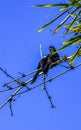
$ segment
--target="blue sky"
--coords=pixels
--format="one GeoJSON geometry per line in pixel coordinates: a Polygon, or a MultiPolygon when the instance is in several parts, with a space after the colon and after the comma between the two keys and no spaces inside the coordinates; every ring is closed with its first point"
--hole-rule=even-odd
{"type": "MultiPolygon", "coordinates": [[[[50,9],[40,9],[32,8],[32,5],[41,4],[41,2],[41,1],[34,0],[11,0],[13,1],[7,0],[8,1],[4,0],[0,2],[0,67],[7,70],[7,72],[13,76],[14,77],[16,77],[21,76],[17,73],[20,72],[27,73],[32,71],[36,69],[37,65],[40,60],[40,50],[39,46],[41,42],[42,44],[43,52],[43,56],[47,54],[49,52],[48,49],[49,45],[54,45],[58,50],[61,46],[63,41],[65,41],[66,37],[62,37],[60,34],[62,31],[58,33],[53,36],[51,35],[51,31],[55,28],[59,21],[49,27],[44,31],[42,33],[38,34],[37,30],[52,18],[58,14],[59,13],[59,9],[54,8],[50,9]]],[[[12,117],[11,117],[9,108],[9,104],[7,104],[4,108],[0,110],[0,129],[3,130],[49,130],[53,129],[58,130],[77,130],[75,129],[81,130],[81,94],[80,79],[81,67],[78,68],[67,73],[49,83],[47,83],[47,88],[49,92],[52,97],[53,102],[56,107],[55,109],[51,109],[49,101],[44,91],[41,88],[44,86],[41,86],[34,90],[30,92],[24,94],[18,98],[17,99],[12,105],[13,109],[14,116],[12,117]]],[[[48,74],[47,78],[49,78],[65,70],[66,69],[60,66],[56,66],[58,67],[52,69],[48,74]]],[[[3,101],[8,98],[11,93],[12,92],[7,92],[9,93],[0,93],[0,103],[1,105],[3,101]]],[[[5,74],[0,73],[0,84],[2,87],[2,84],[8,81],[10,81],[10,79],[4,75],[5,74]]],[[[62,52],[61,51],[60,56],[67,54],[67,56],[71,55],[73,52],[71,51],[72,47],[62,52]]],[[[40,76],[36,82],[37,83],[42,82],[42,76],[40,76]]],[[[47,0],[43,0],[42,4],[49,2],[47,0]]],[[[30,77],[25,78],[25,81],[33,76],[32,74],[30,77]]],[[[50,3],[57,2],[57,1],[50,0],[50,3]]],[[[80,60],[80,59],[78,59],[75,64],[81,61],[80,60]]],[[[73,50],[73,51],[76,50],[76,46],[73,50]]]]}

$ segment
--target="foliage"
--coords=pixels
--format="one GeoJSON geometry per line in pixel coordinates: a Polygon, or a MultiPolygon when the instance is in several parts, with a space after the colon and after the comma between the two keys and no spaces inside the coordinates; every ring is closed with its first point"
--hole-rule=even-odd
{"type": "MultiPolygon", "coordinates": [[[[65,34],[69,34],[73,33],[74,35],[72,36],[74,37],[67,40],[64,43],[63,41],[63,46],[58,50],[60,51],[71,45],[80,44],[81,42],[81,9],[80,11],[81,5],[81,0],[68,0],[68,3],[67,4],[63,3],[64,4],[60,3],[62,4],[46,4],[33,6],[36,8],[49,8],[60,7],[60,9],[61,13],[56,17],[55,17],[52,19],[42,27],[38,30],[39,33],[43,31],[45,29],[50,25],[56,21],[56,20],[60,18],[64,15],[65,17],[55,29],[53,32],[53,34],[54,34],[59,31],[62,26],[65,27],[65,34]],[[66,20],[70,19],[70,20],[69,24],[68,21],[66,20]],[[66,24],[66,25],[63,24],[67,23],[66,24]]],[[[74,59],[81,55],[81,48],[78,53],[78,51],[74,54],[73,54],[70,62],[71,66],[74,62],[76,60],[74,59]]]]}

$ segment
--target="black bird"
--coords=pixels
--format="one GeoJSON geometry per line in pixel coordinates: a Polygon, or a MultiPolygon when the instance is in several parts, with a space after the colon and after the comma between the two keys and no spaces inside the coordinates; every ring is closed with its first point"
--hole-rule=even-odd
{"type": "Polygon", "coordinates": [[[51,46],[49,46],[49,48],[50,54],[49,54],[42,58],[38,65],[37,70],[38,68],[38,70],[34,76],[31,82],[32,83],[34,83],[39,75],[40,73],[47,74],[47,72],[48,72],[50,68],[51,70],[54,66],[58,65],[58,62],[56,61],[60,60],[60,56],[59,55],[56,51],[55,47],[51,46]]]}

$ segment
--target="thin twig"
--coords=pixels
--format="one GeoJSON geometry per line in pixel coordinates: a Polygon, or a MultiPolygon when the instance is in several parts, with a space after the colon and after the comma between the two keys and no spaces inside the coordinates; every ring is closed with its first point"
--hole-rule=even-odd
{"type": "MultiPolygon", "coordinates": [[[[45,73],[43,77],[44,79],[44,86],[43,90],[45,91],[47,96],[52,108],[54,108],[54,106],[52,102],[51,97],[49,94],[48,90],[47,90],[45,81],[46,79],[46,75],[45,73]]],[[[40,54],[41,60],[43,58],[42,49],[42,45],[40,43],[40,54]]]]}
{"type": "MultiPolygon", "coordinates": [[[[70,68],[68,69],[67,69],[64,71],[60,73],[55,76],[54,76],[51,78],[45,81],[45,83],[50,82],[55,79],[68,72],[71,70],[74,70],[70,68]]],[[[44,85],[44,82],[40,82],[42,83],[36,85],[31,88],[30,89],[30,91],[42,85],[43,83],[44,85]]],[[[22,92],[17,94],[18,95],[28,92],[29,90],[26,90],[22,92]]],[[[80,66],[81,66],[81,63],[80,63],[76,65],[75,64],[74,69],[80,66]]]]}
{"type": "Polygon", "coordinates": [[[3,92],[4,92],[15,89],[21,86],[17,86],[15,87],[9,88],[1,90],[0,89],[0,93],[3,92]]]}
{"type": "MultiPolygon", "coordinates": [[[[17,78],[16,78],[13,80],[5,83],[4,85],[7,85],[14,82],[19,80],[20,79],[28,76],[38,71],[39,70],[41,69],[37,69],[33,71],[23,75],[21,77],[17,78]]],[[[65,56],[60,60],[59,60],[54,63],[51,64],[53,65],[55,64],[58,63],[58,65],[63,62],[65,62],[69,61],[71,57],[67,57],[65,56]]],[[[42,71],[41,75],[43,73],[42,71]]]]}
{"type": "Polygon", "coordinates": [[[12,99],[10,99],[9,104],[11,115],[12,116],[13,116],[12,105],[12,99]]]}
{"type": "Polygon", "coordinates": [[[6,83],[5,82],[6,85],[12,83],[17,80],[21,80],[20,79],[28,76],[38,71],[39,70],[41,69],[37,69],[33,71],[26,74],[25,75],[18,78],[16,78],[13,80],[6,83]]]}
{"type": "Polygon", "coordinates": [[[43,90],[45,90],[47,96],[50,102],[51,106],[51,108],[55,108],[55,107],[52,102],[51,97],[48,92],[48,89],[47,91],[45,80],[46,82],[46,75],[44,73],[44,86],[43,90]]]}
{"type": "Polygon", "coordinates": [[[42,59],[43,58],[42,49],[42,44],[40,44],[40,58],[42,59]]]}
{"type": "MultiPolygon", "coordinates": [[[[25,85],[25,86],[21,86],[14,92],[12,94],[8,99],[4,101],[2,105],[1,104],[0,109],[4,107],[16,94],[24,87],[27,86],[25,85]]],[[[33,80],[31,79],[27,81],[26,82],[25,84],[27,84],[33,80]]]]}
{"type": "MultiPolygon", "coordinates": [[[[8,99],[4,101],[2,105],[0,107],[1,110],[13,97],[18,95],[20,93],[17,93],[29,83],[32,81],[32,77],[31,79],[25,82],[25,86],[21,86],[13,93],[12,94],[8,99]]],[[[49,79],[45,81],[45,83],[52,81],[53,80],[57,78],[58,77],[59,77],[64,74],[70,71],[71,70],[73,69],[70,68],[64,71],[49,79]]],[[[43,82],[39,84],[38,84],[35,86],[29,89],[32,90],[33,90],[33,89],[38,87],[43,84],[44,84],[44,82],[43,82]]],[[[73,67],[76,68],[80,66],[81,66],[81,63],[78,64],[73,67]]],[[[28,89],[27,91],[29,91],[28,89]]]]}
{"type": "MultiPolygon", "coordinates": [[[[4,74],[12,79],[14,80],[12,81],[18,82],[16,83],[21,84],[22,81],[20,81],[17,79],[16,79],[9,74],[8,74],[6,70],[5,70],[0,67],[0,69],[4,74]]],[[[9,85],[5,83],[4,86],[9,85]]]]}

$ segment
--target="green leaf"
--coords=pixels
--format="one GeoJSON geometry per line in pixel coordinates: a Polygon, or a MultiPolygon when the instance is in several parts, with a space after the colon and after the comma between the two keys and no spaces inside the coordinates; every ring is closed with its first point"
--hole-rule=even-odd
{"type": "Polygon", "coordinates": [[[71,67],[77,57],[81,56],[81,48],[80,46],[76,53],[72,55],[70,61],[70,62],[71,67]]]}
{"type": "Polygon", "coordinates": [[[39,8],[47,8],[59,6],[63,6],[68,7],[70,5],[68,4],[45,4],[41,5],[36,5],[32,7],[39,8]]]}
{"type": "Polygon", "coordinates": [[[76,44],[81,42],[81,35],[79,36],[77,36],[68,40],[62,43],[64,44],[63,47],[58,50],[59,51],[61,51],[65,49],[65,48],[70,46],[71,45],[76,44]]]}
{"type": "Polygon", "coordinates": [[[77,2],[77,0],[68,0],[71,2],[77,2]]]}
{"type": "Polygon", "coordinates": [[[81,0],[69,0],[70,2],[76,6],[79,6],[81,3],[80,4],[81,0]]]}
{"type": "Polygon", "coordinates": [[[68,30],[70,30],[77,33],[81,33],[81,24],[77,24],[76,26],[68,28],[70,29],[68,30]]]}
{"type": "Polygon", "coordinates": [[[79,2],[75,0],[76,1],[71,1],[73,2],[69,1],[72,3],[68,4],[48,4],[36,5],[32,7],[37,8],[47,8],[58,7],[56,6],[60,7],[62,6],[63,7],[67,7],[76,5],[74,6],[81,6],[79,2]]]}
{"type": "Polygon", "coordinates": [[[62,26],[69,18],[71,16],[68,15],[58,26],[53,32],[53,34],[57,32],[62,26]]]}
{"type": "MultiPolygon", "coordinates": [[[[77,15],[75,15],[73,19],[70,23],[66,31],[66,34],[69,30],[74,31],[74,29],[72,27],[73,24],[75,23],[81,12],[80,10],[77,15]]],[[[81,30],[79,29],[81,28],[77,29],[75,30],[81,30]]],[[[76,24],[75,27],[76,29],[76,24]]],[[[78,33],[78,32],[77,31],[77,33],[78,33]]]]}
{"type": "Polygon", "coordinates": [[[61,11],[66,10],[67,6],[63,6],[60,10],[61,11]]]}
{"type": "MultiPolygon", "coordinates": [[[[72,14],[79,8],[75,8],[75,10],[74,10],[68,15],[67,16],[58,26],[53,32],[53,34],[57,32],[68,19],[70,18],[71,14],[72,14]]],[[[77,15],[77,17],[78,17],[78,16],[77,15]]],[[[72,24],[72,23],[71,22],[71,24],[72,24]]]]}
{"type": "Polygon", "coordinates": [[[62,43],[65,45],[68,45],[80,43],[81,41],[81,35],[74,37],[62,43]]]}
{"type": "Polygon", "coordinates": [[[62,16],[64,14],[69,11],[72,7],[62,12],[61,14],[54,18],[46,24],[40,29],[37,31],[40,32],[42,31],[46,28],[56,20],[62,16]]]}
{"type": "Polygon", "coordinates": [[[70,65],[71,67],[77,57],[77,53],[76,53],[72,55],[70,62],[70,65]]]}

